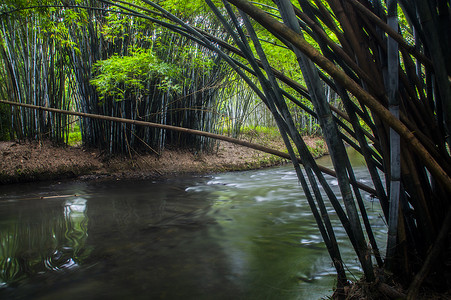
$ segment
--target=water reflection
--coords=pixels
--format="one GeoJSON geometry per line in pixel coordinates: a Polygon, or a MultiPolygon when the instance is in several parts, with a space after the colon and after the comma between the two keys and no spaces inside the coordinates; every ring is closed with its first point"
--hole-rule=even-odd
{"type": "MultiPolygon", "coordinates": [[[[287,166],[276,168],[245,172],[219,174],[211,177],[183,178],[159,182],[114,182],[88,183],[70,182],[59,185],[26,185],[15,191],[0,190],[1,278],[3,287],[0,291],[0,298],[25,299],[79,299],[88,295],[92,298],[125,299],[317,299],[331,294],[335,278],[335,272],[293,170],[287,166]],[[53,195],[75,195],[83,195],[52,198],[44,198],[53,195]]],[[[359,268],[344,231],[338,228],[337,235],[349,270],[358,276],[359,268]]],[[[370,216],[371,220],[380,230],[376,237],[383,241],[385,226],[378,216],[378,208],[367,196],[367,204],[374,208],[370,216]]],[[[360,180],[367,178],[363,169],[358,171],[360,180]]]]}
{"type": "Polygon", "coordinates": [[[69,198],[65,201],[60,198],[54,198],[50,195],[45,199],[29,197],[33,195],[25,194],[20,198],[12,196],[8,202],[1,202],[0,223],[0,262],[1,270],[0,274],[1,286],[13,285],[24,279],[50,272],[59,272],[76,267],[81,260],[89,254],[85,247],[85,241],[87,237],[87,226],[88,220],[85,212],[87,199],[78,198],[69,198]]]}

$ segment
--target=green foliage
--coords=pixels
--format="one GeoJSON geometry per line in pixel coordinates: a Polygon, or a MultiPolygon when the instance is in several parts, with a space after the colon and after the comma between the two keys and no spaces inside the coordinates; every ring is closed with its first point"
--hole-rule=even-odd
{"type": "Polygon", "coordinates": [[[102,99],[107,96],[113,97],[118,101],[123,100],[127,91],[138,91],[145,90],[146,83],[154,79],[159,79],[158,88],[165,91],[170,90],[178,92],[181,87],[175,83],[179,79],[180,68],[173,64],[166,63],[157,58],[151,50],[137,49],[131,49],[131,56],[120,56],[116,54],[105,60],[97,61],[94,65],[94,73],[96,76],[91,81],[101,96],[102,99]]]}
{"type": "Polygon", "coordinates": [[[400,6],[398,6],[398,23],[400,32],[404,38],[406,42],[407,42],[411,45],[415,45],[415,40],[413,31],[413,27],[410,25],[408,20],[406,16],[400,6]]]}
{"type": "Polygon", "coordinates": [[[107,41],[112,43],[113,45],[120,41],[123,42],[131,39],[135,42],[143,43],[144,42],[152,43],[153,38],[155,38],[155,32],[151,33],[154,28],[154,24],[146,19],[134,18],[114,12],[109,12],[105,17],[104,23],[102,25],[101,32],[103,36],[107,41]]]}
{"type": "MultiPolygon", "coordinates": [[[[81,131],[78,123],[77,123],[69,130],[67,139],[67,143],[69,146],[73,146],[80,145],[82,141],[81,131]]],[[[64,133],[64,140],[66,140],[66,133],[64,133]]]]}
{"type": "Polygon", "coordinates": [[[315,140],[314,146],[309,146],[307,145],[308,148],[313,157],[318,158],[316,157],[320,157],[328,153],[326,144],[324,140],[317,140],[316,142],[315,140]]]}
{"type": "Polygon", "coordinates": [[[270,138],[280,137],[280,134],[278,128],[274,127],[256,126],[244,126],[241,130],[242,134],[248,135],[251,134],[255,133],[262,134],[270,138]]]}
{"type": "MultiPolygon", "coordinates": [[[[159,4],[163,7],[175,15],[182,18],[189,18],[195,16],[205,16],[211,13],[207,4],[202,0],[167,0],[159,4]]],[[[218,0],[213,2],[219,2],[218,0]]]]}

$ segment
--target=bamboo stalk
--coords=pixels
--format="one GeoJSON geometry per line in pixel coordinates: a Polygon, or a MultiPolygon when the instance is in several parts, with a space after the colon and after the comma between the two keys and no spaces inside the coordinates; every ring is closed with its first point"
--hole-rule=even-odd
{"type": "Polygon", "coordinates": [[[447,237],[448,237],[451,226],[451,210],[448,206],[446,216],[444,219],[443,224],[437,237],[425,260],[421,269],[415,276],[409,287],[408,292],[407,299],[412,300],[417,299],[418,293],[422,283],[426,278],[432,267],[432,266],[438,259],[440,254],[443,250],[444,245],[447,237]]]}
{"type": "Polygon", "coordinates": [[[362,4],[356,0],[345,0],[350,3],[355,7],[375,24],[383,30],[394,40],[402,47],[412,54],[428,67],[432,67],[432,61],[423,54],[418,51],[415,47],[411,46],[405,42],[404,38],[397,32],[397,28],[393,28],[387,23],[386,23],[370,10],[362,4]]]}
{"type": "Polygon", "coordinates": [[[451,192],[451,178],[435,160],[414,135],[405,125],[391,115],[391,113],[377,100],[358,85],[351,79],[328,60],[321,55],[319,52],[306,42],[298,37],[296,33],[292,30],[271,17],[265,12],[250,4],[245,0],[228,0],[232,3],[244,11],[271,31],[276,32],[289,41],[297,48],[302,51],[317,64],[331,75],[335,79],[353,94],[385,122],[385,124],[391,127],[399,133],[402,139],[406,141],[419,156],[430,171],[443,185],[448,192],[451,192]]]}
{"type": "MultiPolygon", "coordinates": [[[[359,258],[367,281],[373,281],[374,275],[371,261],[366,242],[364,237],[357,210],[350,188],[348,173],[347,165],[347,156],[335,123],[332,119],[332,115],[328,105],[324,98],[324,94],[316,68],[299,50],[293,49],[297,57],[309,90],[312,96],[313,103],[318,114],[324,136],[328,145],[329,149],[334,149],[331,153],[332,160],[337,174],[337,178],[349,220],[351,224],[352,233],[357,243],[355,250],[359,258]]],[[[280,0],[276,2],[286,25],[291,28],[302,38],[302,34],[299,27],[299,24],[296,19],[293,7],[289,1],[280,0]]]]}
{"type": "MultiPolygon", "coordinates": [[[[401,188],[401,158],[400,137],[398,133],[390,128],[390,184],[388,228],[388,234],[386,260],[386,266],[389,271],[393,268],[393,261],[396,250],[398,225],[399,207],[401,188]]],[[[388,55],[388,83],[387,92],[389,100],[390,112],[397,118],[399,118],[398,83],[399,76],[398,75],[398,45],[390,36],[387,41],[388,55]]],[[[398,27],[397,12],[397,0],[388,0],[387,4],[388,16],[388,24],[392,29],[398,27]]]]}
{"type": "MultiPolygon", "coordinates": [[[[115,117],[91,114],[87,113],[67,111],[65,110],[57,109],[46,107],[40,107],[29,104],[13,102],[4,100],[0,100],[0,103],[9,104],[7,105],[23,107],[40,110],[88,118],[133,124],[139,126],[144,126],[181,132],[203,136],[228,142],[240,145],[274,155],[286,159],[290,159],[290,156],[286,153],[264,146],[230,137],[226,136],[203,131],[168,125],[143,121],[134,120],[115,117]]],[[[374,189],[362,183],[358,182],[355,184],[361,189],[369,193],[374,195],[376,194],[374,189]]],[[[322,166],[318,166],[322,172],[331,176],[336,177],[335,171],[322,166]]]]}

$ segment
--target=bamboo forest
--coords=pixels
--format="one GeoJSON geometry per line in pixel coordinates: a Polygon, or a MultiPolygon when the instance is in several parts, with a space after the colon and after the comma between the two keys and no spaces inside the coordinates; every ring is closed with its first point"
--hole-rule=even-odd
{"type": "MultiPolygon", "coordinates": [[[[451,295],[451,137],[451,0],[284,0],[262,1],[236,0],[3,0],[0,6],[0,141],[48,141],[59,147],[70,147],[74,134],[84,149],[98,149],[104,157],[130,156],[134,153],[149,153],[157,157],[169,149],[187,149],[193,153],[216,153],[220,140],[238,144],[278,156],[289,161],[286,172],[293,172],[292,192],[299,205],[306,205],[334,277],[329,292],[321,296],[332,299],[448,299],[451,295]],[[276,127],[285,151],[274,150],[271,146],[242,141],[242,133],[249,129],[264,130],[276,127]],[[312,136],[320,138],[327,147],[331,166],[321,165],[305,140],[312,136]],[[362,170],[368,174],[364,181],[351,156],[355,154],[362,158],[362,170]],[[347,267],[354,261],[360,271],[357,276],[347,267]]],[[[11,253],[22,241],[4,227],[9,216],[5,211],[0,218],[0,298],[11,296],[26,283],[32,291],[38,290],[40,280],[30,275],[32,267],[11,253]]],[[[93,214],[92,206],[101,205],[89,199],[87,232],[82,230],[84,221],[75,226],[61,218],[54,222],[68,227],[52,237],[56,239],[83,231],[85,235],[76,244],[77,266],[96,266],[95,259],[108,260],[88,242],[101,234],[89,227],[102,222],[111,209],[104,206],[105,213],[93,214]]],[[[198,294],[136,294],[133,299],[305,299],[295,287],[278,286],[271,278],[274,289],[291,289],[292,297],[245,293],[252,284],[237,276],[243,287],[242,293],[232,286],[229,296],[212,291],[198,294]]],[[[284,181],[271,185],[268,181],[259,182],[259,189],[267,189],[275,199],[284,181]]],[[[180,228],[165,223],[159,242],[180,228]]],[[[186,221],[183,235],[191,236],[199,222],[186,221]]],[[[36,299],[78,299],[54,292],[36,299]]],[[[0,191],[0,206],[6,205],[6,189],[15,185],[4,185],[0,191]]],[[[163,250],[152,244],[141,251],[159,253],[163,250]]],[[[119,291],[108,299],[132,297],[119,291]]],[[[186,200],[197,204],[200,197],[186,196],[186,200]]],[[[287,237],[294,234],[286,229],[277,235],[287,237]]],[[[200,191],[193,182],[185,191],[200,191]]],[[[214,272],[207,268],[201,272],[215,278],[214,272]]],[[[204,247],[201,251],[216,252],[216,247],[204,247]]],[[[143,194],[161,193],[156,187],[143,194]]],[[[246,206],[237,204],[237,210],[246,211],[246,206]]],[[[35,299],[30,295],[11,299],[35,299]]],[[[42,247],[48,240],[35,240],[42,247]]],[[[222,175],[212,175],[220,183],[222,175]]],[[[69,277],[60,270],[59,278],[69,277]]],[[[238,215],[217,222],[228,222],[238,215]]],[[[235,258],[229,264],[240,264],[235,258]]],[[[32,236],[38,229],[29,229],[32,236]]]]}

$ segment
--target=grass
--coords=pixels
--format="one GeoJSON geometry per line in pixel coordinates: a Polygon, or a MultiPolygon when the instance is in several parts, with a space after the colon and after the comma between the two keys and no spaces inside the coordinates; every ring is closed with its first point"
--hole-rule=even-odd
{"type": "Polygon", "coordinates": [[[266,145],[270,147],[278,149],[281,148],[286,148],[283,141],[277,128],[273,127],[267,127],[259,126],[253,127],[247,126],[242,128],[239,137],[241,139],[247,140],[254,143],[266,145]]]}
{"type": "MultiPolygon", "coordinates": [[[[268,147],[276,149],[280,151],[287,152],[285,145],[281,136],[277,128],[276,127],[250,126],[246,126],[241,129],[241,132],[239,138],[242,139],[259,144],[268,146],[268,147]]],[[[328,153],[327,145],[324,140],[320,137],[313,137],[305,136],[304,139],[310,152],[312,153],[313,157],[317,158],[322,156],[328,153]]],[[[295,150],[296,154],[298,152],[295,150]]]]}
{"type": "Polygon", "coordinates": [[[322,140],[317,140],[315,141],[313,146],[311,146],[307,145],[308,148],[311,153],[312,153],[313,157],[319,157],[324,155],[328,153],[327,148],[324,140],[320,139],[322,140]]]}
{"type": "Polygon", "coordinates": [[[268,136],[270,138],[280,138],[280,134],[277,128],[276,127],[252,126],[246,126],[241,129],[241,134],[244,135],[254,135],[256,134],[268,136]]]}
{"type": "Polygon", "coordinates": [[[78,123],[76,123],[71,129],[69,132],[68,141],[68,145],[71,146],[75,146],[80,145],[82,141],[81,132],[80,128],[78,123]]]}

